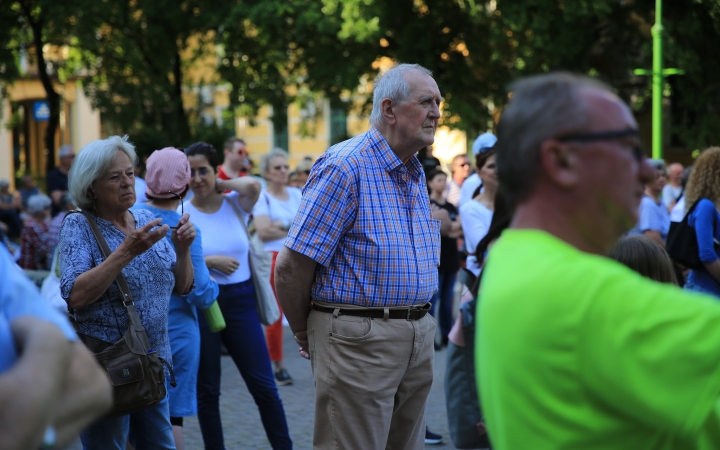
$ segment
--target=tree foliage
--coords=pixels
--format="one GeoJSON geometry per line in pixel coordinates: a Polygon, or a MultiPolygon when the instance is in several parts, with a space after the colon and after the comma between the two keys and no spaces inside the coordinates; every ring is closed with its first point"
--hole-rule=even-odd
{"type": "Polygon", "coordinates": [[[183,88],[192,92],[194,82],[185,78],[188,68],[200,59],[209,55],[207,42],[227,11],[221,4],[204,0],[160,1],[150,0],[129,0],[101,1],[87,0],[78,20],[76,32],[84,63],[89,72],[84,82],[95,105],[100,111],[105,122],[112,124],[113,131],[130,134],[143,154],[168,145],[184,146],[193,138],[198,117],[191,118],[183,99],[183,88]]]}
{"type": "Polygon", "coordinates": [[[21,60],[26,59],[34,69],[44,88],[50,111],[50,115],[43,140],[48,156],[46,169],[51,170],[55,165],[55,137],[60,121],[60,108],[61,98],[55,86],[62,76],[65,62],[63,58],[55,58],[50,62],[46,57],[46,49],[56,50],[70,44],[72,24],[69,19],[77,9],[77,3],[73,0],[19,0],[0,2],[0,42],[6,43],[0,49],[0,80],[6,84],[12,83],[22,75],[21,60]]]}
{"type": "MultiPolygon", "coordinates": [[[[650,79],[633,75],[632,69],[652,67],[652,43],[649,30],[654,21],[654,0],[393,0],[234,0],[218,3],[205,0],[17,0],[0,4],[0,40],[12,43],[0,51],[0,78],[7,80],[17,77],[18,43],[31,43],[29,24],[20,17],[18,4],[33,3],[31,17],[43,17],[45,42],[63,42],[76,49],[86,87],[104,119],[116,131],[130,133],[133,139],[149,149],[172,144],[183,145],[193,138],[206,137],[220,141],[227,129],[203,126],[198,113],[183,103],[183,94],[197,91],[197,80],[187,78],[193,64],[209,61],[217,76],[208,83],[229,84],[232,110],[253,118],[264,104],[273,107],[272,120],[277,131],[287,126],[287,106],[294,101],[307,101],[309,92],[323,93],[335,107],[349,107],[348,94],[369,96],[369,90],[362,88],[378,74],[383,59],[420,64],[433,71],[445,100],[442,123],[473,133],[489,129],[508,99],[506,88],[516,78],[544,71],[565,70],[589,74],[607,81],[637,110],[648,108],[650,79]]],[[[685,69],[686,75],[668,78],[668,90],[672,95],[673,144],[698,148],[720,140],[720,86],[716,80],[720,30],[720,8],[716,0],[666,0],[664,21],[666,32],[665,65],[685,69]]]]}

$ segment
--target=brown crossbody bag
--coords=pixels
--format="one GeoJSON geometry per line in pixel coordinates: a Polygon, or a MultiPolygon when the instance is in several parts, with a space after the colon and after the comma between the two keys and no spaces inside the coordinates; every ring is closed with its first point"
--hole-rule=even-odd
{"type": "MultiPolygon", "coordinates": [[[[78,331],[78,336],[93,354],[98,362],[106,371],[113,387],[114,405],[108,416],[119,416],[129,414],[155,405],[166,397],[165,378],[163,364],[167,365],[171,375],[171,386],[176,386],[172,370],[167,362],[154,351],[150,347],[146,332],[136,311],[131,293],[122,271],[115,280],[120,292],[119,300],[127,310],[129,321],[128,328],[121,339],[112,343],[89,336],[78,331]]],[[[106,259],[111,252],[106,241],[92,217],[87,212],[77,211],[83,214],[88,221],[99,247],[106,259]]],[[[77,326],[73,318],[73,325],[77,326]]]]}

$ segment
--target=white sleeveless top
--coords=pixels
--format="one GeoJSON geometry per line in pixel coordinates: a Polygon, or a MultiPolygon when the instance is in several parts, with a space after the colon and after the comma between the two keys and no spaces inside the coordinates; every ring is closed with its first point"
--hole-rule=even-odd
{"type": "MultiPolygon", "coordinates": [[[[198,211],[189,201],[185,201],[184,206],[185,212],[191,214],[189,219],[201,232],[203,257],[214,255],[229,256],[237,259],[240,263],[239,268],[230,276],[216,269],[210,269],[210,275],[216,280],[219,285],[235,284],[250,279],[251,273],[249,268],[248,255],[249,243],[245,232],[234,209],[228,202],[233,202],[242,214],[247,225],[249,215],[241,208],[238,202],[239,196],[236,191],[225,195],[225,200],[219,210],[213,214],[209,214],[198,211]]],[[[182,212],[179,207],[176,212],[182,212]]]]}

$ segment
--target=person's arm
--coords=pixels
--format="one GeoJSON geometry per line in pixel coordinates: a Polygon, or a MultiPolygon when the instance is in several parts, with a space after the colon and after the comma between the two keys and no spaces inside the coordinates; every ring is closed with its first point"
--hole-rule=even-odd
{"type": "Polygon", "coordinates": [[[451,221],[451,226],[450,230],[447,235],[448,237],[453,238],[459,238],[463,236],[462,227],[461,221],[460,221],[458,217],[456,220],[451,221]]]}
{"type": "Polygon", "coordinates": [[[440,232],[441,236],[447,236],[451,229],[452,223],[450,219],[448,211],[440,208],[433,204],[431,204],[432,214],[433,219],[440,220],[440,232]]]}
{"type": "MultiPolygon", "coordinates": [[[[15,342],[20,348],[20,358],[12,369],[0,376],[0,440],[5,448],[17,449],[37,448],[46,428],[50,425],[55,428],[57,446],[62,447],[70,444],[81,430],[110,409],[112,405],[112,390],[106,375],[82,343],[70,341],[55,324],[31,315],[24,315],[13,320],[10,325],[15,342]]],[[[22,301],[31,301],[30,297],[22,301]]]]}
{"type": "Polygon", "coordinates": [[[209,271],[202,254],[203,253],[202,246],[201,231],[196,228],[197,235],[194,240],[190,248],[190,253],[194,271],[195,287],[191,293],[185,299],[191,305],[201,309],[207,309],[217,299],[219,292],[219,288],[217,282],[210,277],[209,271]]]}
{"type": "MultiPolygon", "coordinates": [[[[159,226],[163,219],[156,218],[126,237],[122,244],[117,248],[100,264],[80,274],[75,281],[66,300],[71,308],[78,309],[93,303],[98,300],[117,277],[123,268],[133,259],[149,249],[167,234],[168,225],[159,226]],[[151,232],[152,228],[157,226],[157,229],[151,232]]],[[[63,272],[70,269],[64,261],[61,266],[63,272]]],[[[72,248],[66,251],[72,252],[72,248]]]]}
{"type": "Polygon", "coordinates": [[[311,258],[288,248],[284,247],[277,256],[275,268],[275,283],[276,295],[295,337],[296,342],[300,345],[300,355],[309,359],[307,333],[307,320],[310,310],[311,290],[317,262],[311,258]]]}
{"type": "Polygon", "coordinates": [[[29,316],[23,316],[10,321],[10,328],[20,357],[12,368],[0,376],[0,439],[3,449],[14,449],[23,450],[39,448],[46,428],[54,420],[54,412],[59,406],[63,388],[68,378],[67,373],[71,364],[72,344],[57,327],[40,319],[29,316]]]}
{"type": "Polygon", "coordinates": [[[287,237],[289,229],[282,221],[271,221],[269,215],[255,215],[253,219],[255,224],[258,235],[262,241],[267,242],[281,239],[287,237]]]}
{"type": "Polygon", "coordinates": [[[240,207],[247,213],[251,213],[255,204],[257,201],[261,191],[261,185],[259,181],[253,177],[248,176],[225,180],[216,180],[216,189],[221,192],[229,190],[238,192],[238,202],[240,207]]]}
{"type": "Polygon", "coordinates": [[[665,248],[666,244],[659,231],[653,230],[645,230],[644,229],[643,234],[660,245],[664,248],[665,248]]]}
{"type": "Polygon", "coordinates": [[[112,388],[105,372],[97,363],[93,356],[81,342],[74,342],[72,346],[71,362],[68,375],[53,422],[56,431],[58,447],[63,447],[70,444],[84,428],[111,409],[113,403],[112,388]]]}
{"type": "Polygon", "coordinates": [[[715,238],[714,231],[717,213],[713,204],[708,200],[701,200],[696,207],[693,213],[695,220],[694,224],[698,246],[698,255],[700,260],[711,275],[720,284],[720,259],[715,251],[714,238],[715,238]]]}
{"type": "Polygon", "coordinates": [[[189,222],[189,214],[185,213],[181,218],[178,224],[178,228],[173,230],[171,235],[171,239],[174,245],[177,258],[174,269],[175,281],[174,292],[181,294],[187,294],[191,291],[194,280],[194,271],[190,252],[190,248],[196,236],[196,230],[192,223],[189,222]]]}

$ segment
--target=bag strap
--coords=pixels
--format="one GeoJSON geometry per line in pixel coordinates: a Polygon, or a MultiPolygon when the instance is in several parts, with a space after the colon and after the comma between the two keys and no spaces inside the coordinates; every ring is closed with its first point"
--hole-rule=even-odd
{"type": "MultiPolygon", "coordinates": [[[[131,322],[138,331],[145,330],[135,308],[133,298],[125,277],[121,271],[114,281],[117,285],[123,297],[122,303],[127,310],[131,322]]],[[[85,217],[89,224],[98,245],[106,260],[112,252],[109,247],[96,222],[88,212],[84,211],[76,211],[85,217]]]]}
{"type": "Polygon", "coordinates": [[[236,205],[231,201],[226,198],[228,197],[224,197],[224,201],[225,201],[231,206],[238,218],[248,238],[248,241],[250,241],[251,237],[247,227],[245,223],[244,218],[240,210],[237,205],[236,205]]]}
{"type": "Polygon", "coordinates": [[[688,218],[690,214],[694,211],[699,203],[703,198],[699,198],[701,199],[696,200],[688,211],[684,216],[681,222],[687,225],[688,223],[688,218]]]}
{"type": "Polygon", "coordinates": [[[260,294],[259,281],[255,275],[255,273],[252,261],[250,254],[256,255],[255,254],[252,243],[252,239],[241,212],[237,205],[236,205],[231,201],[224,197],[224,201],[226,201],[232,208],[236,214],[245,232],[248,239],[248,265],[250,270],[251,276],[252,281],[255,288],[255,292],[256,298],[260,299],[260,294]]]}

